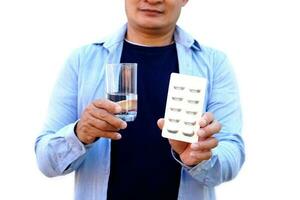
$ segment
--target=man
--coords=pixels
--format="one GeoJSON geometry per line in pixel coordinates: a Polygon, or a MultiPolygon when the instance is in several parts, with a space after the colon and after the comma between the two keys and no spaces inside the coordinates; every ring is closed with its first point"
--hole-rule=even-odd
{"type": "Polygon", "coordinates": [[[75,170],[75,200],[130,199],[184,199],[188,200],[199,199],[215,199],[214,186],[226,181],[230,180],[236,176],[244,161],[244,145],[240,136],[241,128],[241,113],[236,82],[228,60],[223,53],[203,46],[182,30],[176,24],[182,8],[189,0],[125,0],[125,4],[128,23],[115,35],[105,41],[84,47],[75,52],[68,60],[55,87],[50,103],[48,117],[41,135],[37,139],[35,149],[40,170],[47,176],[51,177],[67,174],[75,170]],[[208,80],[207,93],[205,101],[205,112],[200,120],[199,141],[192,144],[163,138],[160,133],[164,123],[163,119],[166,100],[169,77],[172,72],[204,77],[208,80]],[[121,111],[120,105],[105,99],[105,75],[104,67],[106,63],[118,63],[121,62],[138,62],[138,114],[135,121],[126,123],[113,114],[121,111]]]}

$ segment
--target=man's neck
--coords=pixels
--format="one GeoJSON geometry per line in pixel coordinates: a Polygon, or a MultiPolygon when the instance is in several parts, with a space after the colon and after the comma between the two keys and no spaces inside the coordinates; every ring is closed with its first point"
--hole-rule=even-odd
{"type": "Polygon", "coordinates": [[[173,41],[173,35],[175,28],[175,27],[171,29],[163,31],[159,30],[141,30],[128,26],[127,30],[126,39],[131,42],[147,46],[165,46],[171,44],[173,41]]]}

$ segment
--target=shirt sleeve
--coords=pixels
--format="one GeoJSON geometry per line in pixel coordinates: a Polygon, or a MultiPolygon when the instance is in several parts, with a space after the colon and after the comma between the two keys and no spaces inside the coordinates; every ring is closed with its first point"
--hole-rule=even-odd
{"type": "Polygon", "coordinates": [[[77,168],[83,160],[85,154],[89,147],[82,144],[73,131],[78,118],[77,109],[77,95],[78,75],[77,77],[79,54],[74,53],[67,61],[59,76],[55,85],[51,96],[45,123],[39,136],[37,137],[35,145],[35,151],[38,165],[40,170],[47,176],[52,177],[69,173],[77,168]]]}
{"type": "MultiPolygon", "coordinates": [[[[195,166],[191,167],[185,165],[177,159],[188,173],[202,184],[209,186],[215,186],[223,182],[233,179],[238,173],[245,160],[244,143],[241,136],[242,124],[242,116],[237,83],[232,67],[227,57],[221,53],[214,54],[213,65],[213,73],[208,90],[207,111],[213,113],[215,117],[222,125],[221,131],[215,135],[219,142],[218,146],[213,149],[212,157],[208,160],[202,162],[195,166]]],[[[173,156],[175,157],[173,152],[173,156]]]]}

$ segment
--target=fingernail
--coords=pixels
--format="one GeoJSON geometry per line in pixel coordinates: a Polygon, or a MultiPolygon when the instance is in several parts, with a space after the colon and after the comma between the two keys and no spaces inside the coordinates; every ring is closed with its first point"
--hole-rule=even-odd
{"type": "Polygon", "coordinates": [[[123,110],[122,109],[120,105],[117,105],[115,109],[116,114],[117,113],[119,113],[123,110]]]}
{"type": "Polygon", "coordinates": [[[202,118],[200,121],[200,123],[199,123],[201,127],[205,126],[207,123],[207,121],[206,120],[202,118]]]}
{"type": "Polygon", "coordinates": [[[122,138],[121,134],[117,134],[116,137],[117,141],[118,140],[122,138]]]}
{"type": "Polygon", "coordinates": [[[127,123],[124,121],[122,121],[121,125],[121,129],[125,129],[127,127],[127,123]]]}
{"type": "Polygon", "coordinates": [[[205,135],[205,131],[203,129],[199,129],[197,133],[199,137],[204,137],[205,135]]]}
{"type": "Polygon", "coordinates": [[[198,146],[198,144],[196,143],[192,143],[191,146],[192,149],[196,149],[198,146]]]}

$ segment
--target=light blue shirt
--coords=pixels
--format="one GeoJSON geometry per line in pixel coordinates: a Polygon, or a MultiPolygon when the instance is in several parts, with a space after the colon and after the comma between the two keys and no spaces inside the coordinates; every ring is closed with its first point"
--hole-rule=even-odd
{"type": "MultiPolygon", "coordinates": [[[[102,138],[90,145],[83,145],[76,136],[74,132],[74,127],[86,106],[96,99],[105,98],[105,88],[104,64],[109,63],[118,63],[122,52],[122,48],[127,26],[125,25],[118,33],[109,38],[98,43],[85,46],[75,51],[67,61],[57,81],[50,101],[48,114],[42,131],[35,144],[35,151],[39,168],[48,177],[60,176],[75,171],[75,200],[105,200],[107,191],[110,169],[110,139],[102,138]]],[[[179,67],[179,73],[203,77],[207,78],[208,82],[205,104],[205,110],[213,113],[215,117],[222,125],[221,133],[215,134],[220,143],[213,151],[213,157],[191,168],[178,161],[182,166],[181,176],[178,199],[183,200],[212,200],[216,199],[214,187],[219,184],[232,179],[237,175],[245,159],[244,146],[241,136],[242,118],[237,83],[231,66],[226,56],[221,52],[201,45],[177,26],[174,35],[178,55],[179,67]]]]}

